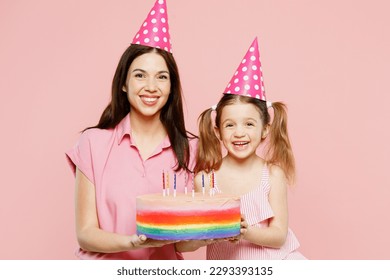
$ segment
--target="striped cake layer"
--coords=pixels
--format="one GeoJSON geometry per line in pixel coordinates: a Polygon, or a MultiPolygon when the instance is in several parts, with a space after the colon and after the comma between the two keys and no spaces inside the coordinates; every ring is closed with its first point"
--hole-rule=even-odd
{"type": "Polygon", "coordinates": [[[144,234],[149,238],[163,240],[182,240],[201,239],[222,238],[235,236],[240,233],[240,223],[241,219],[240,210],[240,199],[236,196],[218,194],[213,196],[205,196],[201,194],[197,194],[194,196],[181,194],[175,197],[164,197],[160,194],[146,195],[137,197],[137,234],[144,234]]]}
{"type": "Polygon", "coordinates": [[[240,228],[240,224],[235,223],[228,225],[204,225],[198,228],[186,227],[186,225],[179,226],[181,225],[174,226],[170,228],[166,227],[144,227],[141,225],[137,225],[137,233],[146,235],[149,238],[161,240],[174,240],[209,239],[222,238],[235,236],[239,234],[240,228]]]}

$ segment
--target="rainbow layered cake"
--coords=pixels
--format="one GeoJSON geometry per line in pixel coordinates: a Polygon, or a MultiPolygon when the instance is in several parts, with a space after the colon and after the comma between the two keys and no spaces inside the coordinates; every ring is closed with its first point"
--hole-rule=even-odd
{"type": "Polygon", "coordinates": [[[222,238],[235,236],[240,233],[240,223],[241,219],[240,210],[240,197],[232,195],[218,194],[211,196],[198,193],[194,195],[188,194],[178,194],[175,196],[164,196],[161,194],[153,194],[138,196],[136,200],[137,216],[136,215],[137,235],[143,234],[150,238],[160,240],[184,240],[207,239],[222,238]]]}

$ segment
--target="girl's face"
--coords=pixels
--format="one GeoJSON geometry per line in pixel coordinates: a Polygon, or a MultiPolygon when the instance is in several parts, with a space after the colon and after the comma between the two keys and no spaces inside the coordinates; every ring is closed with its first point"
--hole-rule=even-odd
{"type": "Polygon", "coordinates": [[[239,159],[245,159],[256,155],[256,150],[263,139],[267,136],[268,130],[268,124],[265,128],[260,117],[260,113],[253,104],[243,103],[236,103],[234,104],[225,106],[222,110],[220,121],[220,127],[216,129],[217,136],[220,138],[228,152],[229,156],[239,159]]]}
{"type": "Polygon", "coordinates": [[[160,111],[167,101],[170,93],[171,83],[169,70],[163,57],[156,53],[152,52],[153,53],[147,53],[139,56],[134,60],[130,66],[127,77],[126,85],[123,89],[127,94],[131,107],[132,113],[137,114],[143,117],[159,117],[160,111]]]}

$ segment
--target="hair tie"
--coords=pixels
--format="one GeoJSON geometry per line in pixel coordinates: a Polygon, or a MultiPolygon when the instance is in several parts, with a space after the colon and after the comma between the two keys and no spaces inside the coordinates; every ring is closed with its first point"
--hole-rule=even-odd
{"type": "Polygon", "coordinates": [[[267,108],[273,107],[272,106],[272,102],[270,101],[266,101],[266,104],[267,108]]]}
{"type": "Polygon", "coordinates": [[[211,106],[211,110],[214,111],[216,111],[217,107],[217,103],[216,105],[211,106]]]}

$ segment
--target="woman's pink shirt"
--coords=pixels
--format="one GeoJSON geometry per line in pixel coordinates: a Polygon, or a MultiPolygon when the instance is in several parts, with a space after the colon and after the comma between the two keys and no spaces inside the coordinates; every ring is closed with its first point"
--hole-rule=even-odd
{"type": "MultiPolygon", "coordinates": [[[[66,153],[70,166],[75,174],[76,167],[95,185],[97,214],[100,228],[109,232],[130,235],[136,234],[136,196],[145,194],[162,192],[162,171],[169,172],[170,190],[172,194],[176,162],[176,158],[173,152],[168,135],[156,149],[149,158],[143,160],[131,136],[131,127],[129,114],[113,129],[89,129],[83,132],[75,146],[66,153]]],[[[77,256],[82,259],[182,259],[182,255],[175,251],[175,245],[171,244],[158,248],[140,249],[117,253],[98,253],[88,252],[78,249],[77,256]]],[[[181,171],[176,173],[176,180],[177,192],[184,192],[184,186],[190,188],[192,176],[187,172],[181,171]]],[[[190,170],[194,165],[194,158],[197,140],[190,140],[190,170]]]]}

